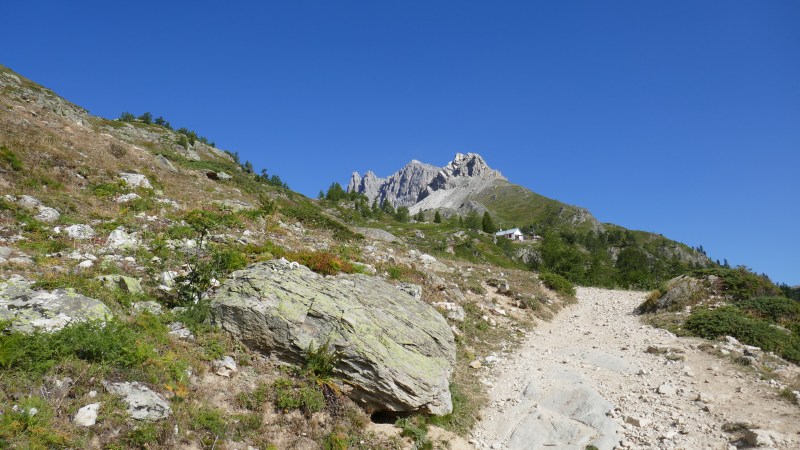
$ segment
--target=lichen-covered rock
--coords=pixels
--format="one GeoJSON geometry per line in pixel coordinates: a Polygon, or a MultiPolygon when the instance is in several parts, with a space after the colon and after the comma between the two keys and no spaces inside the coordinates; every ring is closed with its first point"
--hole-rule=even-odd
{"type": "Polygon", "coordinates": [[[664,292],[659,296],[654,295],[650,298],[638,308],[638,312],[652,312],[664,310],[669,311],[678,311],[688,306],[693,306],[703,301],[706,301],[716,295],[713,286],[717,284],[718,278],[714,275],[698,278],[687,275],[681,275],[667,282],[664,292]]]}
{"type": "Polygon", "coordinates": [[[121,382],[117,383],[103,382],[103,386],[111,393],[121,396],[128,406],[128,413],[134,419],[148,421],[156,421],[164,419],[170,416],[172,412],[168,402],[155,392],[139,382],[121,382]]]}
{"type": "Polygon", "coordinates": [[[63,228],[69,238],[79,240],[83,240],[90,239],[95,236],[95,231],[91,226],[83,224],[76,224],[63,228]]]}
{"type": "Polygon", "coordinates": [[[58,289],[53,291],[35,290],[30,288],[31,283],[20,277],[13,277],[7,281],[0,283],[0,320],[11,320],[11,330],[29,333],[38,330],[50,332],[59,330],[72,323],[93,320],[106,320],[112,317],[112,313],[109,308],[100,301],[81,295],[70,289],[58,289]]]}
{"type": "Polygon", "coordinates": [[[103,283],[106,288],[111,290],[116,289],[120,289],[126,292],[133,293],[142,293],[143,291],[140,281],[135,278],[117,274],[113,274],[109,275],[105,275],[97,276],[96,279],[103,283]]]}
{"type": "Polygon", "coordinates": [[[119,177],[130,187],[135,188],[139,187],[148,189],[152,189],[152,186],[147,177],[141,174],[133,173],[126,173],[124,172],[119,174],[119,177]]]}
{"type": "Polygon", "coordinates": [[[350,396],[370,409],[386,411],[420,411],[435,414],[447,414],[453,410],[448,381],[455,359],[455,346],[453,334],[446,321],[433,307],[399,290],[380,278],[361,275],[345,275],[337,277],[323,277],[302,266],[283,260],[256,263],[235,273],[210,297],[213,321],[246,345],[287,362],[302,364],[309,345],[318,346],[326,341],[343,356],[333,372],[353,388],[350,396]]]}
{"type": "Polygon", "coordinates": [[[128,250],[133,249],[139,245],[139,241],[134,233],[128,233],[124,228],[120,227],[111,232],[106,241],[106,248],[113,250],[117,249],[124,250],[128,250]]]}

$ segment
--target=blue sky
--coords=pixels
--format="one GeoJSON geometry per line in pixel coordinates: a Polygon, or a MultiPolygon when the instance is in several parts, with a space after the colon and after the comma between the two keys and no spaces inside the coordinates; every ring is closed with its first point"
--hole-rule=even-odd
{"type": "Polygon", "coordinates": [[[800,285],[800,207],[797,175],[800,164],[800,1],[612,1],[517,2],[425,1],[160,2],[32,1],[0,4],[6,39],[0,50],[0,62],[99,115],[114,118],[124,111],[163,115],[176,127],[188,127],[284,179],[293,188],[311,197],[334,181],[346,183],[352,170],[372,170],[384,177],[414,158],[442,166],[457,152],[477,152],[512,181],[549,197],[588,208],[602,221],[659,233],[694,246],[703,245],[709,256],[748,266],[781,282],[800,285]]]}

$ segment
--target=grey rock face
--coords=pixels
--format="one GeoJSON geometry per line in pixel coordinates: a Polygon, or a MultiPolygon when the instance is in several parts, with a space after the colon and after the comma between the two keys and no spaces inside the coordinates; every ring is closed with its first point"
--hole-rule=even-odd
{"type": "Polygon", "coordinates": [[[376,198],[379,204],[385,200],[390,202],[395,207],[404,206],[409,207],[416,203],[419,194],[437,174],[440,168],[414,160],[395,173],[386,178],[378,178],[371,171],[366,173],[363,179],[357,172],[353,172],[348,188],[348,192],[357,192],[365,194],[371,203],[376,198]]]}
{"type": "Polygon", "coordinates": [[[257,263],[235,273],[210,297],[213,321],[247,346],[291,363],[303,364],[308,346],[318,346],[327,341],[343,357],[333,372],[352,386],[351,397],[371,409],[389,411],[418,411],[445,415],[453,410],[448,381],[455,359],[455,346],[453,334],[443,317],[430,306],[401,291],[379,278],[362,275],[323,277],[300,265],[283,260],[257,263]]]}
{"type": "Polygon", "coordinates": [[[70,289],[60,289],[49,292],[30,289],[30,283],[20,277],[13,277],[7,281],[0,284],[0,320],[12,320],[11,329],[17,331],[28,333],[38,330],[50,332],[59,330],[72,323],[93,320],[105,320],[113,316],[112,312],[100,301],[81,295],[70,289]]]}
{"type": "Polygon", "coordinates": [[[474,210],[480,213],[486,210],[484,206],[468,199],[470,195],[480,191],[496,180],[506,180],[499,172],[489,167],[480,155],[473,153],[462,154],[458,152],[452,161],[441,169],[415,160],[387,178],[378,178],[371,172],[367,172],[363,178],[356,172],[352,175],[347,191],[363,193],[372,201],[376,199],[379,203],[386,200],[396,207],[403,206],[409,207],[414,213],[420,210],[446,208],[465,213],[474,210]]]}
{"type": "Polygon", "coordinates": [[[164,169],[174,173],[178,172],[177,168],[173,165],[171,161],[162,155],[155,155],[155,161],[158,165],[164,169]]]}
{"type": "Polygon", "coordinates": [[[117,383],[103,382],[103,386],[111,393],[121,396],[128,406],[128,413],[134,419],[148,421],[156,421],[164,419],[171,415],[171,409],[167,401],[146,386],[138,382],[121,382],[117,383]]]}

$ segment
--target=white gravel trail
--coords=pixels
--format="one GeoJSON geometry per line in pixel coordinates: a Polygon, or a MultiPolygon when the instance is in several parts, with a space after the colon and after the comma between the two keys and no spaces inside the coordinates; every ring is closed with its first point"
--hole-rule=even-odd
{"type": "Polygon", "coordinates": [[[737,437],[723,430],[723,424],[741,422],[766,430],[774,448],[797,449],[800,430],[800,408],[776,396],[774,387],[758,379],[756,374],[697,348],[704,341],[677,337],[667,331],[643,324],[632,310],[644,300],[646,293],[578,287],[578,303],[561,311],[552,321],[539,324],[519,350],[503,356],[499,363],[479,374],[490,387],[490,401],[472,435],[474,444],[480,449],[584,449],[591,443],[599,448],[730,449],[737,437]],[[648,353],[648,347],[671,350],[666,354],[648,353]]]}

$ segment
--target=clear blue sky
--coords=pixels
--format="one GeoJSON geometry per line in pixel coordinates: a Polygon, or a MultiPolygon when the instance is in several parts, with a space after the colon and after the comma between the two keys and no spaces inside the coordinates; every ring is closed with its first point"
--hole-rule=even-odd
{"type": "Polygon", "coordinates": [[[311,197],[334,181],[347,182],[350,172],[371,169],[383,177],[414,158],[442,166],[457,152],[478,152],[511,180],[546,196],[589,208],[600,220],[659,233],[694,246],[703,245],[711,257],[746,265],[781,282],[800,284],[800,36],[800,1],[577,1],[515,2],[427,1],[133,2],[34,1],[1,3],[5,43],[0,47],[0,62],[99,115],[114,118],[124,111],[163,115],[177,127],[186,126],[282,178],[293,188],[311,197]]]}

